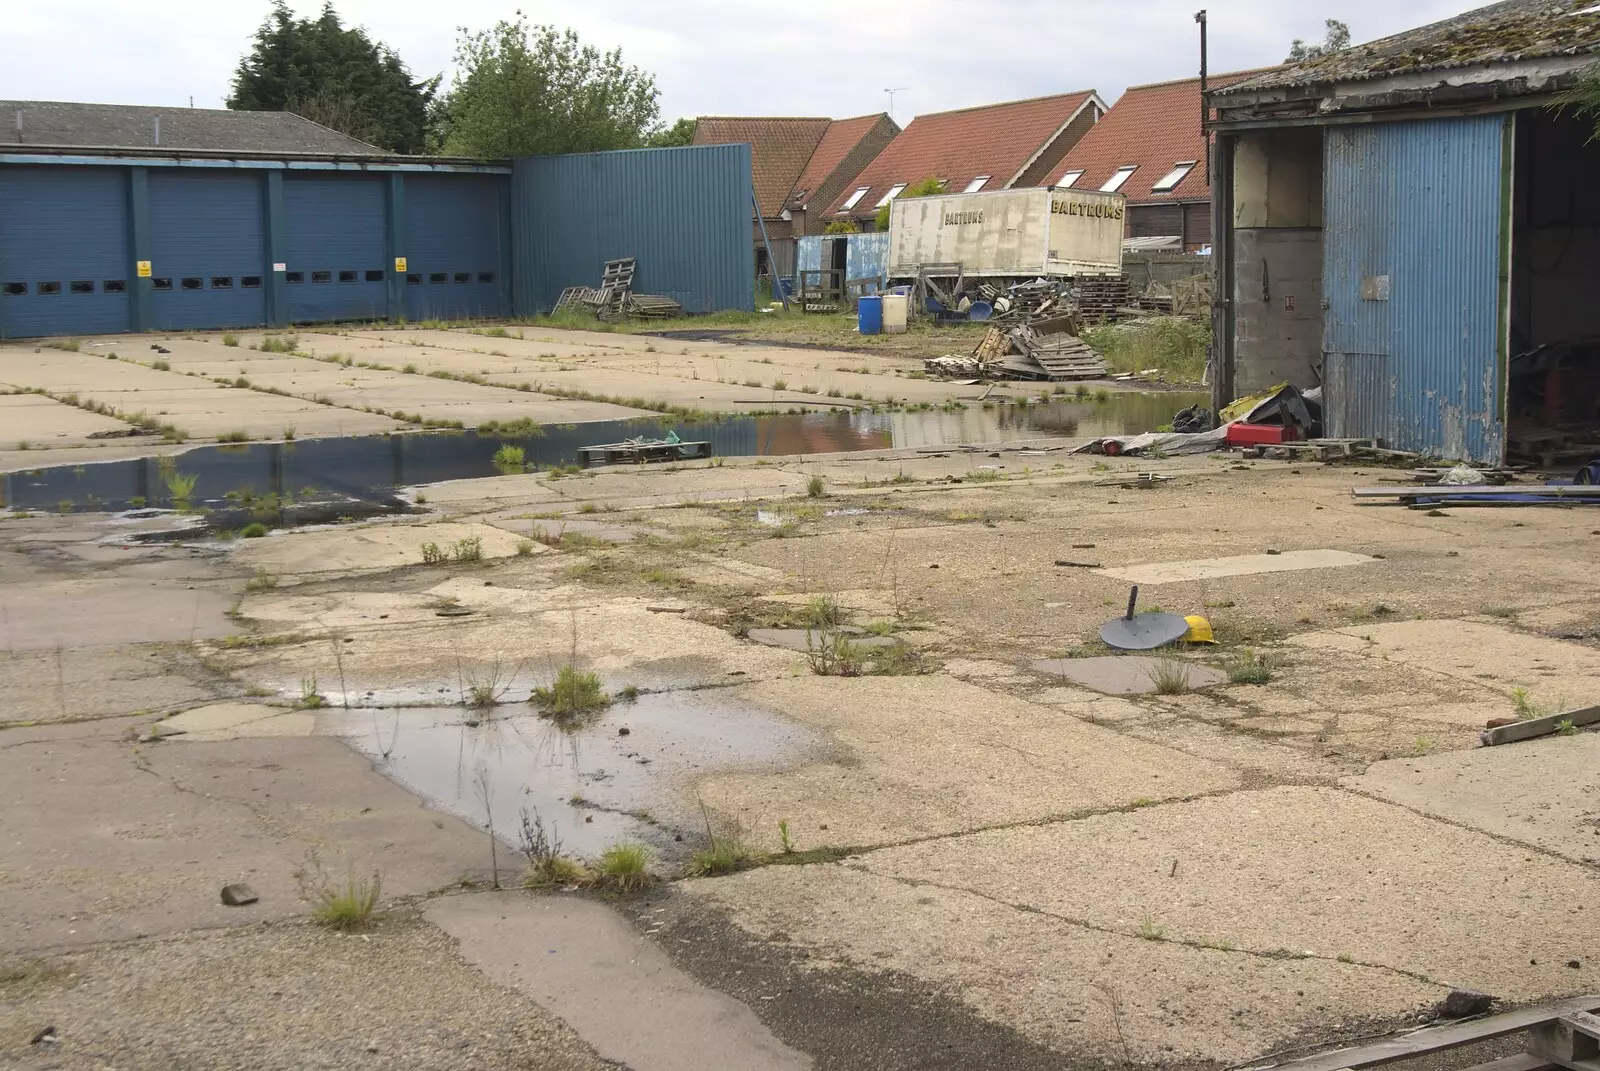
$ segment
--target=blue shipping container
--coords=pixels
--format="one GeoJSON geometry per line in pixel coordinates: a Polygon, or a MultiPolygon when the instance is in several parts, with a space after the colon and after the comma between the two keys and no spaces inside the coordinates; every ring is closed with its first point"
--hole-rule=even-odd
{"type": "Polygon", "coordinates": [[[1380,437],[1392,447],[1443,457],[1498,464],[1503,457],[1504,313],[1507,294],[1503,239],[1509,224],[1508,119],[1500,115],[1328,128],[1325,135],[1324,217],[1324,343],[1325,412],[1328,434],[1335,437],[1380,437]]]}

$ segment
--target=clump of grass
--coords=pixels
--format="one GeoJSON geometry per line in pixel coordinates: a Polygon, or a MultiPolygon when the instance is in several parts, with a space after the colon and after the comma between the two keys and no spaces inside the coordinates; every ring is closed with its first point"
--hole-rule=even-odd
{"type": "Polygon", "coordinates": [[[1183,694],[1190,690],[1188,667],[1183,661],[1169,657],[1158,657],[1148,671],[1151,681],[1157,694],[1166,695],[1183,694]]]}
{"type": "Polygon", "coordinates": [[[283,427],[282,432],[282,437],[284,441],[294,441],[296,437],[297,427],[293,424],[288,424],[283,427]]]}
{"type": "Polygon", "coordinates": [[[443,563],[449,560],[449,555],[435,542],[429,541],[423,543],[420,548],[423,562],[430,565],[443,563]]]}
{"type": "Polygon", "coordinates": [[[513,421],[487,421],[477,426],[478,433],[483,436],[497,436],[511,438],[533,438],[542,437],[544,433],[542,425],[527,416],[513,421]]]}
{"type": "Polygon", "coordinates": [[[635,685],[630,684],[621,688],[617,693],[616,698],[621,701],[629,703],[636,702],[640,694],[640,689],[635,685]]]}
{"type": "Polygon", "coordinates": [[[160,371],[170,371],[171,367],[170,362],[164,359],[157,359],[151,363],[152,369],[160,371]]]}
{"type": "Polygon", "coordinates": [[[748,867],[759,860],[759,854],[751,850],[740,838],[734,837],[713,836],[708,847],[693,852],[686,871],[689,876],[701,877],[728,874],[748,867]]]}
{"type": "Polygon", "coordinates": [[[807,496],[813,498],[821,498],[824,494],[825,486],[823,477],[817,473],[808,478],[806,486],[807,496]]]}
{"type": "Polygon", "coordinates": [[[536,543],[532,540],[520,540],[516,547],[516,556],[532,556],[536,543]]]}
{"type": "Polygon", "coordinates": [[[298,337],[293,334],[286,334],[282,335],[270,334],[263,338],[257,349],[262,352],[274,353],[291,354],[298,350],[298,337]]]}
{"type": "Polygon", "coordinates": [[[779,821],[778,826],[779,830],[781,851],[785,854],[792,854],[796,851],[791,835],[788,821],[785,819],[779,821]]]}
{"type": "Polygon", "coordinates": [[[772,383],[772,389],[775,391],[782,391],[786,389],[788,385],[787,380],[780,378],[775,378],[772,383]]]}
{"type": "Polygon", "coordinates": [[[485,667],[474,667],[463,670],[463,691],[462,698],[464,705],[476,709],[484,709],[498,705],[510,689],[516,673],[515,667],[508,676],[503,665],[498,660],[485,667]]]}
{"type": "Polygon", "coordinates": [[[323,888],[320,893],[320,901],[313,910],[313,917],[318,923],[341,932],[351,932],[368,928],[377,918],[376,910],[381,894],[381,874],[375,871],[370,879],[357,878],[352,871],[347,877],[343,888],[323,888]]]}
{"type": "Polygon", "coordinates": [[[235,429],[218,435],[217,440],[220,443],[245,443],[251,441],[251,437],[248,432],[242,429],[235,429]]]}
{"type": "Polygon", "coordinates": [[[527,888],[544,888],[582,885],[589,881],[591,874],[581,863],[566,856],[554,821],[548,834],[537,809],[530,811],[525,808],[521,811],[520,848],[528,863],[522,884],[527,888]]]}
{"type": "Polygon", "coordinates": [[[623,893],[640,892],[652,883],[653,878],[648,869],[649,850],[644,844],[633,842],[621,842],[610,846],[604,850],[595,868],[594,879],[595,886],[623,893]]]}
{"type": "Polygon", "coordinates": [[[1159,925],[1147,914],[1141,921],[1138,931],[1138,936],[1142,939],[1153,941],[1158,941],[1165,938],[1165,929],[1159,925]]]}
{"type": "Polygon", "coordinates": [[[454,543],[451,552],[454,559],[460,562],[474,562],[482,560],[482,537],[467,537],[458,540],[454,543]]]}
{"type": "Polygon", "coordinates": [[[80,341],[77,339],[55,339],[46,342],[45,345],[50,348],[71,352],[80,352],[80,341]]]}
{"type": "Polygon", "coordinates": [[[1517,687],[1512,690],[1511,695],[1513,707],[1513,714],[1520,720],[1528,720],[1544,716],[1549,713],[1542,704],[1534,702],[1528,689],[1521,687],[1517,687]]]}
{"type": "Polygon", "coordinates": [[[1278,666],[1277,660],[1270,655],[1259,653],[1251,649],[1247,649],[1228,661],[1225,667],[1230,683],[1261,685],[1272,681],[1278,666]]]}
{"type": "Polygon", "coordinates": [[[844,613],[836,599],[827,595],[820,595],[809,600],[803,612],[804,623],[808,629],[821,630],[836,627],[844,622],[844,613]]]}
{"type": "Polygon", "coordinates": [[[492,463],[501,474],[520,474],[526,470],[526,450],[522,447],[507,443],[503,443],[493,456],[492,463]]]}
{"type": "Polygon", "coordinates": [[[240,343],[239,336],[231,332],[224,332],[221,337],[221,344],[227,347],[238,347],[240,343]]]}
{"type": "Polygon", "coordinates": [[[265,524],[258,522],[254,522],[241,529],[239,535],[243,538],[260,538],[265,537],[268,533],[268,529],[265,524]]]}
{"type": "Polygon", "coordinates": [[[327,706],[326,698],[319,691],[318,678],[314,674],[301,680],[301,692],[296,704],[300,709],[317,709],[327,706]]]}
{"type": "Polygon", "coordinates": [[[605,692],[597,673],[579,671],[575,665],[569,663],[561,667],[551,685],[535,687],[531,700],[543,712],[554,717],[567,717],[598,711],[610,705],[613,699],[605,692]]]}
{"type": "Polygon", "coordinates": [[[279,582],[279,577],[264,567],[258,567],[252,577],[247,581],[245,586],[247,591],[254,592],[269,590],[276,587],[279,582]]]}
{"type": "Polygon", "coordinates": [[[808,630],[806,654],[809,666],[815,675],[853,677],[862,675],[866,660],[865,651],[861,645],[852,641],[848,635],[832,629],[827,629],[815,634],[808,630]]]}

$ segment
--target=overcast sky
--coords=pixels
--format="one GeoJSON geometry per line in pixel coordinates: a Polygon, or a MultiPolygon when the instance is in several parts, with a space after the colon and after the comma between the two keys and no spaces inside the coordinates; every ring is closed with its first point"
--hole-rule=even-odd
{"type": "MultiPolygon", "coordinates": [[[[664,118],[710,114],[859,115],[888,109],[887,87],[896,87],[894,115],[904,125],[914,114],[1095,87],[1110,102],[1128,85],[1192,76],[1199,66],[1195,12],[1206,0],[926,0],[922,3],[815,0],[805,4],[758,4],[743,0],[521,0],[529,20],[573,26],[588,43],[622,48],[626,60],[656,73],[664,118]]],[[[231,73],[270,4],[261,0],[0,0],[0,99],[35,99],[185,106],[220,107],[228,93],[231,73]]],[[[1324,18],[1348,22],[1356,41],[1369,40],[1480,6],[1452,0],[1209,0],[1212,68],[1226,70],[1280,63],[1293,37],[1321,39],[1324,18]]],[[[484,29],[515,11],[515,0],[339,0],[337,11],[398,51],[417,77],[449,71],[458,25],[484,29]]],[[[321,9],[321,0],[291,0],[301,14],[321,9]]]]}

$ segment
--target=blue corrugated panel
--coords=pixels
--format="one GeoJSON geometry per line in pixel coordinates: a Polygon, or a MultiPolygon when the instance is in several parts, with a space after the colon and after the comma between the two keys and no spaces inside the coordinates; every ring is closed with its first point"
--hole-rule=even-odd
{"type": "Polygon", "coordinates": [[[388,319],[385,279],[390,268],[386,254],[386,178],[375,175],[309,175],[290,173],[284,179],[286,277],[289,317],[292,322],[388,319]]]}
{"type": "Polygon", "coordinates": [[[796,249],[796,273],[811,270],[820,270],[822,253],[822,235],[808,235],[797,238],[796,249]]]}
{"type": "Polygon", "coordinates": [[[406,314],[410,320],[492,318],[507,315],[502,288],[507,281],[500,278],[501,244],[509,238],[506,224],[501,219],[501,187],[508,179],[487,175],[409,175],[405,182],[405,226],[402,250],[407,259],[406,314]]]}
{"type": "Polygon", "coordinates": [[[1336,436],[1379,436],[1395,448],[1497,464],[1503,451],[1500,309],[1505,294],[1500,271],[1505,221],[1502,185],[1504,117],[1485,116],[1327,128],[1325,139],[1325,365],[1329,434],[1336,436]]]}
{"type": "Polygon", "coordinates": [[[514,161],[512,207],[515,309],[523,316],[550,309],[566,286],[598,286],[605,260],[637,257],[634,290],[674,298],[690,313],[754,307],[754,252],[751,236],[751,146],[738,144],[524,158],[514,161]]]}
{"type": "Polygon", "coordinates": [[[267,269],[264,233],[264,187],[258,172],[190,172],[173,169],[153,173],[149,179],[152,275],[154,289],[151,298],[152,326],[168,330],[253,326],[267,322],[262,280],[267,269]]]}
{"type": "Polygon", "coordinates": [[[125,169],[0,166],[0,338],[120,332],[130,330],[129,292],[132,270],[129,242],[128,199],[125,169]]]}
{"type": "Polygon", "coordinates": [[[868,278],[877,278],[881,285],[884,281],[888,260],[889,236],[887,232],[854,233],[848,237],[846,268],[846,281],[868,278]]]}

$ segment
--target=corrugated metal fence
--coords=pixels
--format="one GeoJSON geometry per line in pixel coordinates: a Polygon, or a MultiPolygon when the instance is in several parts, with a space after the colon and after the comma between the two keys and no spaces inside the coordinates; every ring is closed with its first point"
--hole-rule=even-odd
{"type": "Polygon", "coordinates": [[[835,236],[827,235],[808,235],[797,240],[796,270],[819,270],[822,266],[824,241],[844,240],[847,245],[845,271],[847,280],[866,278],[876,278],[883,284],[888,260],[889,236],[887,232],[869,232],[835,236]]]}
{"type": "Polygon", "coordinates": [[[753,308],[754,251],[751,239],[751,146],[735,144],[522,158],[513,164],[512,205],[515,310],[522,316],[548,310],[567,286],[598,286],[605,261],[630,256],[638,259],[634,290],[674,298],[690,312],[753,308]]]}
{"type": "Polygon", "coordinates": [[[1504,176],[1506,121],[1501,115],[1328,128],[1325,140],[1324,367],[1327,429],[1335,437],[1380,437],[1394,447],[1442,457],[1499,463],[1503,451],[1501,306],[1506,297],[1501,265],[1503,229],[1508,225],[1504,176]]]}

